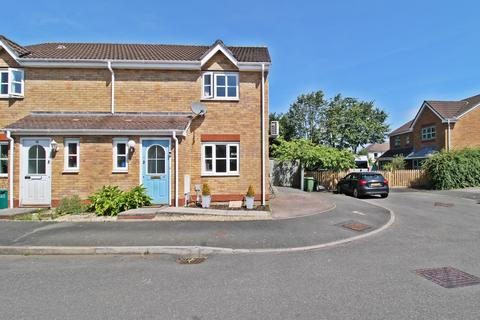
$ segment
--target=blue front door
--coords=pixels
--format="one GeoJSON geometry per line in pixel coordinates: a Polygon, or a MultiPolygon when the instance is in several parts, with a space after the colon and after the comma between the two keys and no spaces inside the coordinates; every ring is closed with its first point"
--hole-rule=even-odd
{"type": "Polygon", "coordinates": [[[147,190],[148,195],[153,198],[152,203],[155,204],[169,204],[170,171],[169,164],[169,158],[170,140],[147,139],[149,140],[142,140],[142,166],[141,170],[142,174],[142,181],[144,186],[147,190]]]}

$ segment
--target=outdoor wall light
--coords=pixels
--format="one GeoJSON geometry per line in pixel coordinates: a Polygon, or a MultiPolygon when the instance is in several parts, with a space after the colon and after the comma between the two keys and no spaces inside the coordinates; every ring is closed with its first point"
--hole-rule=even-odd
{"type": "Polygon", "coordinates": [[[127,144],[130,152],[133,153],[135,149],[136,145],[136,142],[133,140],[129,140],[127,144]]]}
{"type": "Polygon", "coordinates": [[[54,152],[58,152],[59,146],[58,148],[58,143],[54,140],[52,140],[51,143],[51,150],[54,152]]]}

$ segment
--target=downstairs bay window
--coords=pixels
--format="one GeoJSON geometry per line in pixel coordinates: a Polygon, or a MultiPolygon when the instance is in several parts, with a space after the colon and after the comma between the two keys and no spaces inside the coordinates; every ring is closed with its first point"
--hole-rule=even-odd
{"type": "Polygon", "coordinates": [[[239,175],[239,143],[214,142],[216,143],[202,143],[202,176],[218,176],[239,175]]]}
{"type": "Polygon", "coordinates": [[[24,96],[24,72],[22,69],[8,68],[6,69],[0,69],[0,98],[20,98],[24,96]]]}

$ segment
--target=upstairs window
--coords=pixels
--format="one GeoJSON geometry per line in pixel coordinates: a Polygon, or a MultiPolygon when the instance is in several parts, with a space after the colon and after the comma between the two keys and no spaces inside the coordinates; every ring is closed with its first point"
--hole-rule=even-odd
{"type": "Polygon", "coordinates": [[[211,72],[207,72],[203,74],[203,84],[202,99],[230,100],[238,100],[239,96],[238,77],[239,77],[238,73],[227,73],[211,72]]]}
{"type": "Polygon", "coordinates": [[[118,138],[113,140],[113,171],[116,172],[128,172],[128,140],[123,138],[118,138]]]}
{"type": "Polygon", "coordinates": [[[20,69],[9,68],[7,69],[0,69],[0,98],[24,97],[24,72],[20,69]]]}
{"type": "Polygon", "coordinates": [[[408,145],[410,144],[410,135],[407,135],[405,139],[405,144],[408,145]]]}
{"type": "Polygon", "coordinates": [[[80,144],[79,139],[65,139],[64,144],[64,171],[67,172],[78,172],[79,170],[80,156],[80,144]]]}
{"type": "Polygon", "coordinates": [[[7,176],[8,174],[8,153],[9,147],[7,142],[0,142],[0,177],[3,176],[7,176]]]}
{"type": "Polygon", "coordinates": [[[436,136],[436,130],[435,126],[429,126],[431,127],[426,127],[421,129],[421,140],[423,141],[434,140],[436,136]]]}
{"type": "Polygon", "coordinates": [[[401,140],[400,136],[396,136],[394,139],[394,145],[396,146],[400,146],[401,142],[401,140]]]}

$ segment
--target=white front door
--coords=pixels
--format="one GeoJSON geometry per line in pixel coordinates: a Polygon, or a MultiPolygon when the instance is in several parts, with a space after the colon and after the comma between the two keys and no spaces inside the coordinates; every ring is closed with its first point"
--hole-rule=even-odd
{"type": "Polygon", "coordinates": [[[21,140],[21,158],[20,181],[20,204],[23,206],[43,206],[47,205],[50,206],[51,202],[51,140],[43,138],[41,139],[30,138],[21,140]]]}

